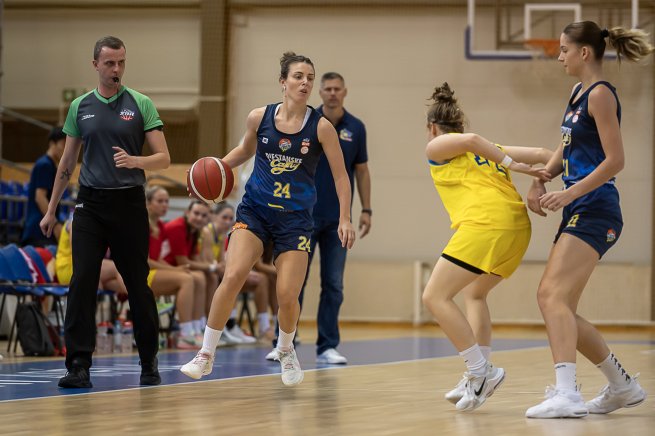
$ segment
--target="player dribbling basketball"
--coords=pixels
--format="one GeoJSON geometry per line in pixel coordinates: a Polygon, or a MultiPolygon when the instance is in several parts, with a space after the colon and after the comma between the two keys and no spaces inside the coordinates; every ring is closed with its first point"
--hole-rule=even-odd
{"type": "Polygon", "coordinates": [[[249,113],[244,141],[223,159],[231,168],[236,168],[255,154],[254,171],[247,183],[245,195],[237,211],[236,223],[232,232],[224,277],[213,299],[202,348],[193,360],[182,367],[181,371],[190,377],[198,379],[211,373],[216,348],[239,291],[242,287],[250,270],[263,253],[264,244],[270,241],[274,244],[275,265],[278,271],[277,284],[279,335],[277,346],[283,383],[288,386],[299,384],[303,376],[293,345],[299,310],[298,296],[306,274],[311,235],[313,224],[311,210],[315,202],[314,172],[321,152],[325,152],[334,178],[340,205],[339,236],[344,247],[351,248],[355,240],[355,233],[350,218],[351,190],[336,132],[331,123],[306,104],[313,88],[315,73],[314,66],[309,58],[289,52],[280,59],[281,71],[279,79],[283,92],[283,102],[255,109],[249,113]]]}

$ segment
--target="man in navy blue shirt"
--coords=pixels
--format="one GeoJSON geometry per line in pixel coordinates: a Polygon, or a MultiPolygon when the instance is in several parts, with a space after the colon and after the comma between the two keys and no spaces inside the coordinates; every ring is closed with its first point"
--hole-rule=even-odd
{"type": "MultiPolygon", "coordinates": [[[[342,246],[337,233],[339,221],[339,204],[332,175],[327,160],[323,154],[316,170],[315,182],[317,193],[317,201],[313,210],[314,228],[311,240],[310,253],[310,265],[317,243],[320,249],[320,263],[321,291],[317,319],[318,334],[317,343],[317,363],[336,364],[347,364],[347,359],[336,350],[340,340],[338,321],[339,310],[343,300],[343,277],[346,259],[347,249],[342,246]]],[[[362,209],[359,221],[360,238],[367,235],[371,226],[371,186],[366,143],[366,132],[364,124],[357,118],[345,110],[343,105],[347,92],[344,79],[339,73],[329,72],[322,75],[319,93],[324,103],[317,110],[334,125],[338,135],[351,185],[354,189],[356,183],[362,209]]],[[[300,297],[301,303],[305,287],[300,297]]]]}
{"type": "Polygon", "coordinates": [[[22,245],[43,246],[56,243],[61,229],[61,224],[57,223],[51,236],[47,237],[42,233],[39,224],[44,215],[47,211],[56,175],[57,167],[63,153],[66,136],[61,127],[54,127],[51,131],[48,138],[48,148],[46,153],[36,160],[31,172],[28,190],[28,198],[26,210],[26,218],[21,239],[22,245]]]}

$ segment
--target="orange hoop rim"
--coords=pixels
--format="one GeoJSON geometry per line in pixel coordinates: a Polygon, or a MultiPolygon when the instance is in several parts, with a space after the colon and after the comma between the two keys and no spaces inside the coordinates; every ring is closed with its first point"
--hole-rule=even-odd
{"type": "Polygon", "coordinates": [[[525,40],[524,45],[528,48],[539,51],[547,57],[554,58],[558,58],[560,51],[560,43],[559,39],[528,39],[530,40],[525,40]]]}

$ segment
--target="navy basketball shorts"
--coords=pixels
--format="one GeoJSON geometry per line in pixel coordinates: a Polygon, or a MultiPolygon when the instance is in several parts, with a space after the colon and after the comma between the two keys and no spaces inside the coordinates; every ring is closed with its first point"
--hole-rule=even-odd
{"type": "Polygon", "coordinates": [[[562,233],[568,233],[584,241],[597,251],[600,259],[619,239],[623,226],[621,211],[617,203],[615,208],[599,210],[581,206],[577,204],[572,204],[564,208],[562,220],[554,241],[556,243],[562,233]]]}
{"type": "Polygon", "coordinates": [[[231,230],[247,229],[257,236],[265,245],[272,241],[274,257],[288,251],[303,251],[309,253],[311,237],[313,229],[313,218],[309,210],[287,211],[278,210],[262,205],[255,205],[249,202],[243,201],[237,208],[235,224],[231,230]]]}

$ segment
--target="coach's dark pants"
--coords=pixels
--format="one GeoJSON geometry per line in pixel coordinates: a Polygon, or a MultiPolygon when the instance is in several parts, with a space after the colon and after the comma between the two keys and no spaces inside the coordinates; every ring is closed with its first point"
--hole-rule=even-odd
{"type": "Polygon", "coordinates": [[[149,268],[147,261],[149,248],[149,226],[143,186],[110,190],[81,187],[73,217],[72,238],[73,273],[70,285],[65,322],[65,336],[67,349],[66,366],[69,370],[73,366],[90,367],[95,346],[96,327],[95,320],[98,286],[102,260],[108,248],[127,289],[134,328],[135,338],[141,361],[148,362],[153,360],[158,350],[158,315],[153,294],[147,283],[149,268]]]}

